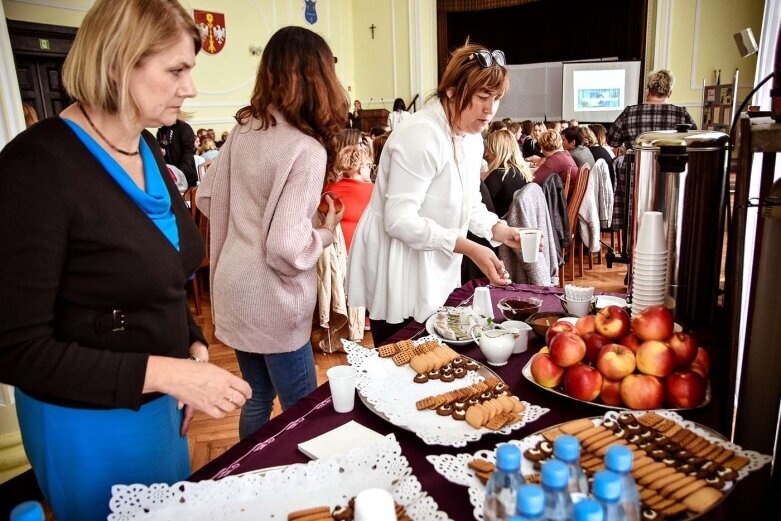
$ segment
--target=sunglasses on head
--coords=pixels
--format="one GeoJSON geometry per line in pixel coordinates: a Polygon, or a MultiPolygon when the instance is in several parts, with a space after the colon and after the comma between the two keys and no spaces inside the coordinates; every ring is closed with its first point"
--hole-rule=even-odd
{"type": "Polygon", "coordinates": [[[476,59],[483,68],[488,68],[495,64],[504,67],[506,64],[506,60],[504,52],[500,50],[489,51],[487,50],[482,50],[474,52],[470,55],[469,60],[476,59]]]}

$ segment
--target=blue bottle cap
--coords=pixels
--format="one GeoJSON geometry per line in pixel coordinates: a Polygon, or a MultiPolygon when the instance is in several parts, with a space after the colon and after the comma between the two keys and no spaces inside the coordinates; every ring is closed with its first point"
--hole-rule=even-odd
{"type": "Polygon", "coordinates": [[[519,471],[520,467],[521,455],[520,449],[516,446],[511,444],[504,444],[497,447],[496,458],[496,467],[500,470],[507,472],[514,472],[519,471]]]}
{"type": "Polygon", "coordinates": [[[602,506],[596,501],[592,499],[583,499],[574,505],[573,516],[575,521],[603,521],[604,514],[602,506]]]}
{"type": "Polygon", "coordinates": [[[11,512],[10,517],[10,521],[40,521],[44,520],[44,512],[40,503],[36,501],[27,501],[16,506],[11,512]]]}
{"type": "Polygon", "coordinates": [[[553,445],[554,457],[562,461],[569,462],[577,461],[580,456],[580,447],[578,439],[570,435],[564,435],[556,438],[553,445]]]}
{"type": "Polygon", "coordinates": [[[623,473],[631,471],[633,464],[633,454],[631,450],[625,446],[621,445],[612,445],[607,450],[605,458],[605,465],[607,469],[616,472],[623,473]]]}
{"type": "Polygon", "coordinates": [[[544,494],[543,490],[539,485],[533,484],[528,484],[520,486],[517,495],[517,502],[516,507],[518,512],[521,516],[532,517],[537,517],[542,515],[544,511],[544,494]]]}
{"type": "Polygon", "coordinates": [[[542,466],[541,479],[542,484],[546,487],[554,489],[562,489],[567,487],[569,474],[566,464],[561,461],[554,459],[546,461],[542,466]]]}
{"type": "Polygon", "coordinates": [[[592,492],[595,497],[601,501],[606,502],[613,502],[618,501],[622,491],[621,480],[619,475],[609,470],[603,470],[595,473],[592,488],[592,492]]]}

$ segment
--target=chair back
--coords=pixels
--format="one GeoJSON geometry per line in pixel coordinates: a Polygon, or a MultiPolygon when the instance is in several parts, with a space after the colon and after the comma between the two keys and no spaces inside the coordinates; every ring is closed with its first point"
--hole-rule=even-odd
{"type": "Polygon", "coordinates": [[[573,175],[577,170],[573,170],[573,167],[569,167],[564,184],[563,191],[565,198],[568,198],[571,179],[573,175]]]}
{"type": "Polygon", "coordinates": [[[201,235],[205,249],[204,258],[200,267],[209,266],[210,234],[209,220],[197,207],[195,203],[198,187],[192,187],[185,192],[184,196],[186,204],[189,206],[192,218],[201,235]]]}
{"type": "Polygon", "coordinates": [[[567,214],[570,227],[570,236],[574,238],[577,228],[578,214],[586,192],[590,175],[590,166],[585,162],[580,168],[578,176],[572,191],[567,198],[567,214]]]}

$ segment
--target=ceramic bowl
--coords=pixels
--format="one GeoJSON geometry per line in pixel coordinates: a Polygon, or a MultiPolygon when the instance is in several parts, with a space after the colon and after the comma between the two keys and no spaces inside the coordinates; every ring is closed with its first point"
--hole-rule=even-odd
{"type": "Polygon", "coordinates": [[[539,311],[543,301],[535,297],[518,297],[514,296],[503,298],[498,302],[497,307],[502,313],[506,320],[519,320],[524,321],[539,311]]]}
{"type": "Polygon", "coordinates": [[[557,312],[545,311],[531,315],[526,321],[538,337],[544,339],[548,329],[550,326],[563,317],[571,317],[572,315],[562,312],[557,312]]]}

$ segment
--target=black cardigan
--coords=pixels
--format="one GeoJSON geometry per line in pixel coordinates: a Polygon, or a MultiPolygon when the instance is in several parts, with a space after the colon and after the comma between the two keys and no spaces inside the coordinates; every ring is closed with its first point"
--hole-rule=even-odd
{"type": "Polygon", "coordinates": [[[76,407],[136,409],[159,394],[141,394],[149,355],[159,355],[186,358],[192,341],[206,341],[190,313],[186,299],[185,283],[203,257],[204,245],[187,208],[167,172],[155,139],[146,131],[142,135],[152,150],[169,193],[179,232],[179,252],[106,171],[62,119],[54,117],[38,123],[15,138],[0,154],[0,296],[0,381],[13,385],[43,401],[76,407]]]}

